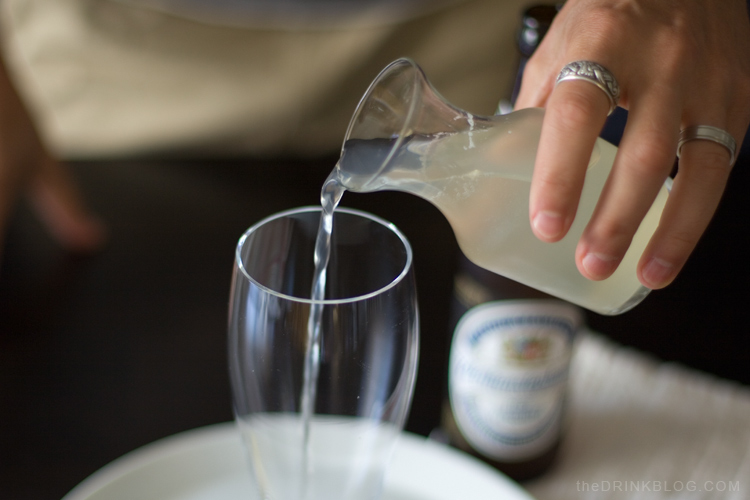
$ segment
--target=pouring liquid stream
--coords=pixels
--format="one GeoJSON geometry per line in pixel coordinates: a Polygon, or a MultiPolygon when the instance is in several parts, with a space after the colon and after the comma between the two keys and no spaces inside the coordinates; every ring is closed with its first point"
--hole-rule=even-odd
{"type": "Polygon", "coordinates": [[[316,472],[313,470],[311,434],[312,421],[315,411],[317,386],[320,364],[320,351],[322,320],[324,305],[327,271],[327,266],[330,258],[331,242],[334,212],[341,199],[345,190],[334,180],[325,183],[321,192],[321,201],[322,211],[314,251],[314,271],[313,282],[310,296],[312,300],[307,325],[307,338],[303,376],[303,383],[301,399],[302,429],[302,472],[304,476],[300,484],[301,490],[298,497],[303,500],[308,500],[309,492],[308,484],[311,476],[316,472]]]}

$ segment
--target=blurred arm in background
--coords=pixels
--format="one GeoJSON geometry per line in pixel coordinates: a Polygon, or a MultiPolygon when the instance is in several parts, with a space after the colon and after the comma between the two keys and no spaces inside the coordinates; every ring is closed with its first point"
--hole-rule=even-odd
{"type": "Polygon", "coordinates": [[[43,144],[27,109],[13,85],[0,58],[0,254],[7,225],[16,204],[22,196],[26,196],[40,219],[53,238],[66,250],[76,253],[87,253],[95,251],[102,246],[106,238],[106,232],[103,223],[87,209],[66,167],[50,155],[43,144]]]}

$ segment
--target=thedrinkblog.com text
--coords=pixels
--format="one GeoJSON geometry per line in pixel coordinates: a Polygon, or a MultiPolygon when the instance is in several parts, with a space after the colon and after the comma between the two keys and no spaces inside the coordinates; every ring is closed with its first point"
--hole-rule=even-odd
{"type": "Polygon", "coordinates": [[[643,481],[613,480],[606,480],[602,481],[576,481],[576,491],[581,492],[694,492],[740,492],[740,481],[661,481],[655,480],[643,481]]]}

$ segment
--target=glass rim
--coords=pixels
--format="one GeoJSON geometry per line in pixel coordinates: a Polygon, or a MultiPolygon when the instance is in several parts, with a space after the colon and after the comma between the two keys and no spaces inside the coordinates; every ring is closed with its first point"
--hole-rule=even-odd
{"type": "Polygon", "coordinates": [[[268,216],[255,223],[242,234],[235,248],[235,265],[242,275],[260,289],[273,296],[287,300],[301,303],[331,305],[358,302],[377,296],[401,283],[410,271],[412,267],[413,253],[410,243],[403,233],[392,223],[384,219],[364,211],[344,207],[336,208],[334,213],[345,213],[367,219],[383,226],[397,236],[406,250],[406,258],[402,269],[389,283],[365,294],[343,298],[316,300],[285,294],[260,283],[248,273],[243,264],[240,252],[249,236],[263,226],[275,220],[295,214],[314,212],[322,212],[322,206],[303,206],[282,211],[268,216]]]}

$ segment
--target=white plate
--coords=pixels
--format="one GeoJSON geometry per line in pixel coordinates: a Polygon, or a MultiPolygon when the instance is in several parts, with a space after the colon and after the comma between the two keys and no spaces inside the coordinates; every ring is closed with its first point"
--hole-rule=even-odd
{"type": "MultiPolygon", "coordinates": [[[[253,484],[237,428],[231,422],[206,427],[178,434],[137,449],[99,470],[66,495],[63,500],[243,500],[252,498],[253,484]]],[[[395,453],[392,465],[386,479],[383,500],[442,500],[473,499],[533,500],[531,496],[509,479],[482,462],[448,447],[411,434],[403,434],[395,453]]]]}

